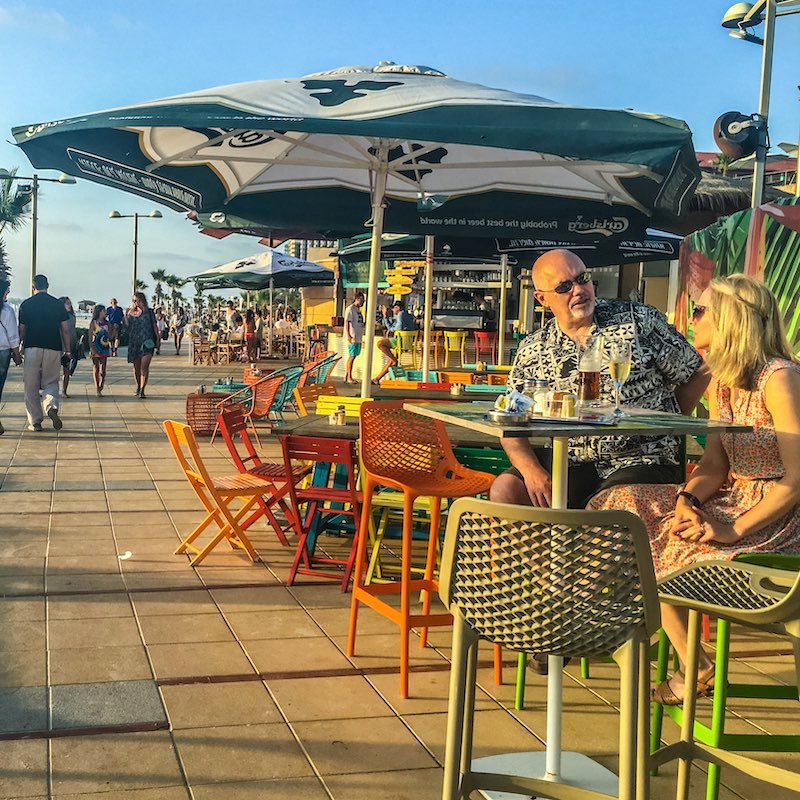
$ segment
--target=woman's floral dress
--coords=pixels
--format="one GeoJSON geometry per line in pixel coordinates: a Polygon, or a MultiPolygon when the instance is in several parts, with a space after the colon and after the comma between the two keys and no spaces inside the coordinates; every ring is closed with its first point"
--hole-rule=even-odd
{"type": "MultiPolygon", "coordinates": [[[[800,365],[782,359],[773,359],[762,369],[753,392],[740,390],[736,401],[732,404],[730,388],[718,385],[718,416],[721,421],[752,426],[752,433],[721,434],[721,442],[730,463],[730,480],[727,486],[704,503],[704,512],[725,523],[731,524],[765,497],[784,472],[772,419],[766,407],[764,388],[770,376],[780,369],[791,369],[800,373],[800,365]]],[[[800,505],[783,517],[731,544],[686,542],[669,531],[680,485],[656,484],[613,487],[593,496],[588,508],[628,510],[640,517],[647,527],[657,579],[679,568],[701,560],[731,559],[739,553],[762,552],[800,553],[800,505]]]]}

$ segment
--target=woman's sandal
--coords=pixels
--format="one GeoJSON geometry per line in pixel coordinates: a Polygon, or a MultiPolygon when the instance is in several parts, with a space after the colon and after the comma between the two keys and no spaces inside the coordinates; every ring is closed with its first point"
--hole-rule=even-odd
{"type": "MultiPolygon", "coordinates": [[[[679,706],[683,704],[683,697],[678,697],[673,690],[669,679],[664,681],[652,689],[651,694],[651,700],[662,705],[679,706]]],[[[698,673],[696,693],[697,698],[709,696],[713,693],[714,685],[715,669],[713,665],[703,673],[698,673]]]]}

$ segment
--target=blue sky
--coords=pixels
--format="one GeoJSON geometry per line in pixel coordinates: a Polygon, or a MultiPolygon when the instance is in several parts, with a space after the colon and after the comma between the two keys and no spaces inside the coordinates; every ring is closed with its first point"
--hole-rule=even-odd
{"type": "MultiPolygon", "coordinates": [[[[64,2],[0,2],[0,64],[2,79],[0,167],[20,166],[20,175],[32,170],[23,153],[8,142],[11,127],[237,82],[302,75],[347,64],[372,64],[382,60],[430,65],[460,79],[541,95],[566,103],[653,111],[687,120],[694,134],[696,150],[713,150],[712,123],[724,110],[756,111],[762,48],[730,38],[718,23],[732,0],[604,0],[573,0],[569,3],[469,0],[389,4],[363,0],[284,2],[241,0],[229,4],[197,0],[191,4],[146,0],[130,4],[83,0],[64,2]]],[[[110,210],[147,212],[157,207],[132,195],[80,181],[76,186],[44,185],[40,193],[38,270],[48,275],[54,294],[70,294],[73,299],[127,297],[131,256],[132,221],[107,219],[110,210]]],[[[164,219],[144,221],[140,227],[140,274],[159,268],[184,276],[260,249],[255,240],[235,235],[219,242],[198,234],[182,215],[160,206],[164,219]]],[[[797,141],[799,122],[797,57],[800,47],[799,15],[778,19],[770,123],[772,142],[797,141]]],[[[6,234],[14,276],[12,295],[27,292],[30,231],[6,234]]]]}

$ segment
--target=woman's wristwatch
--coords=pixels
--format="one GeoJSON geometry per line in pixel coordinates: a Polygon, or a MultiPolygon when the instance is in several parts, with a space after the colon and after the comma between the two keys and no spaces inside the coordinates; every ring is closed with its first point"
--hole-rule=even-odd
{"type": "Polygon", "coordinates": [[[678,492],[678,496],[686,498],[693,507],[698,509],[702,509],[703,504],[696,495],[690,492],[684,490],[678,492]]]}

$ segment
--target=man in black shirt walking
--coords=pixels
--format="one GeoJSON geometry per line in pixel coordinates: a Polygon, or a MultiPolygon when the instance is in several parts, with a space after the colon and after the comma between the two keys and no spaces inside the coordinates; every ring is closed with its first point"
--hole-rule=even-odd
{"type": "Polygon", "coordinates": [[[64,304],[47,292],[49,284],[46,276],[39,274],[33,280],[33,295],[22,303],[19,310],[19,321],[20,337],[24,344],[24,383],[28,430],[41,432],[44,413],[50,418],[56,431],[64,427],[58,413],[59,405],[59,383],[62,354],[69,360],[71,356],[67,313],[64,304]]]}

